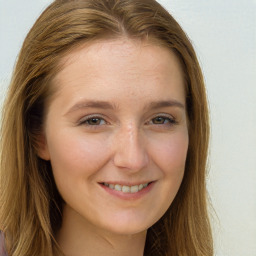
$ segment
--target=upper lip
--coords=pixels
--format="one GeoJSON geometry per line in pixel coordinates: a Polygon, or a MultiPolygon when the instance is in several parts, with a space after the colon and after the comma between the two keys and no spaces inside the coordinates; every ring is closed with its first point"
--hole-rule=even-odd
{"type": "Polygon", "coordinates": [[[107,183],[108,184],[117,184],[123,186],[134,186],[142,184],[146,184],[154,182],[155,181],[150,180],[152,181],[143,181],[135,182],[119,181],[110,181],[98,182],[101,184],[107,183]]]}

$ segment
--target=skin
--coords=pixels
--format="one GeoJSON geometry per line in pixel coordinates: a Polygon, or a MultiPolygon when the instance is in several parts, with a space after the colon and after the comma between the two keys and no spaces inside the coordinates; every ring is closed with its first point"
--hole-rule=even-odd
{"type": "Polygon", "coordinates": [[[184,84],[181,67],[176,56],[169,50],[148,42],[120,38],[100,41],[84,45],[74,50],[61,60],[63,68],[54,78],[53,85],[56,91],[48,106],[45,119],[43,141],[39,153],[42,158],[51,162],[57,187],[65,202],[62,227],[57,236],[57,240],[66,256],[128,255],[143,256],[147,229],[160,219],[172,202],[179,188],[183,177],[188,145],[188,134],[186,114],[184,84]],[[112,194],[103,187],[102,182],[133,185],[148,182],[153,182],[148,190],[139,196],[129,194],[126,198],[123,192],[112,194]],[[95,104],[95,101],[101,101],[105,104],[95,104]],[[164,101],[166,104],[155,104],[164,101]]]}

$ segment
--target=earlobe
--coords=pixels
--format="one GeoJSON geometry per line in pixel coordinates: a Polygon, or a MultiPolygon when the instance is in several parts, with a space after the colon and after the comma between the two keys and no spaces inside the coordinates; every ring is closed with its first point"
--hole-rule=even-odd
{"type": "Polygon", "coordinates": [[[42,159],[48,161],[50,160],[50,154],[48,148],[47,141],[45,137],[46,136],[42,134],[37,137],[37,155],[42,159]]]}

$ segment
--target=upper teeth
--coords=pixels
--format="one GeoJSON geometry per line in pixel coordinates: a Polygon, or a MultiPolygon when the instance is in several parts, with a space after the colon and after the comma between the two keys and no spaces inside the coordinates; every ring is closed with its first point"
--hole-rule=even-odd
{"type": "Polygon", "coordinates": [[[117,184],[112,184],[104,183],[104,185],[114,190],[118,191],[122,191],[124,193],[135,193],[139,191],[148,186],[149,183],[146,183],[132,186],[128,186],[124,185],[124,186],[117,184]]]}

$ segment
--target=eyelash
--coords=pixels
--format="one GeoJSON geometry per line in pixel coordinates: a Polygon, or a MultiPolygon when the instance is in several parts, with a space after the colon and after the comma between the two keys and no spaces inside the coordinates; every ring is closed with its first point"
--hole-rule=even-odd
{"type": "Polygon", "coordinates": [[[96,125],[98,124],[88,124],[88,122],[94,119],[100,120],[102,121],[103,119],[105,123],[107,123],[103,117],[101,116],[93,115],[89,115],[91,116],[87,116],[84,120],[83,118],[80,122],[79,120],[79,125],[94,126],[100,126],[100,124],[96,125]]]}
{"type": "MultiPolygon", "coordinates": [[[[97,128],[97,126],[99,126],[107,124],[107,121],[101,116],[94,115],[90,115],[80,121],[79,120],[79,125],[91,126],[89,127],[94,128],[98,129],[97,128]],[[89,124],[88,122],[92,121],[93,119],[97,120],[101,122],[104,121],[104,124],[89,124]]],[[[162,114],[162,115],[155,116],[155,117],[150,120],[151,121],[146,122],[147,126],[149,124],[157,125],[157,126],[161,125],[170,126],[177,124],[177,120],[176,122],[175,118],[169,116],[166,116],[162,114]],[[159,118],[163,119],[164,123],[156,124],[153,123],[153,120],[157,120],[155,119],[159,118]],[[166,123],[164,122],[169,121],[166,123]]]]}
{"type": "Polygon", "coordinates": [[[149,123],[158,118],[158,119],[162,119],[165,121],[163,122],[168,121],[168,123],[164,123],[156,124],[154,125],[166,125],[171,126],[177,124],[177,120],[176,122],[175,118],[168,116],[162,115],[158,115],[160,116],[157,116],[151,119],[149,123]]]}

